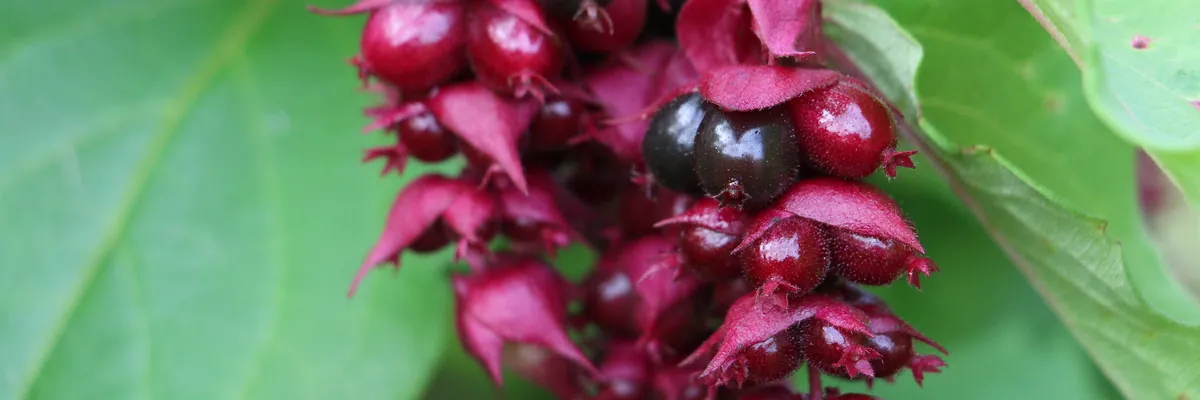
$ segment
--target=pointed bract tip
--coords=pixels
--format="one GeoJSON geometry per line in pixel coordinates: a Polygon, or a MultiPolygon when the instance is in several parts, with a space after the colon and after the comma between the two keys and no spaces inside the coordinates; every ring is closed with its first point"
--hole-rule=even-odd
{"type": "Polygon", "coordinates": [[[912,255],[907,262],[906,271],[908,283],[919,290],[920,288],[920,274],[928,277],[934,272],[940,271],[939,269],[933,261],[927,258],[912,255]]]}
{"type": "Polygon", "coordinates": [[[923,386],[924,373],[940,373],[942,367],[946,367],[946,363],[939,357],[931,355],[918,355],[912,359],[908,365],[912,372],[915,381],[919,386],[923,386]]]}
{"type": "Polygon", "coordinates": [[[322,15],[337,16],[357,14],[371,11],[375,9],[380,8],[392,3],[392,0],[362,0],[346,8],[338,9],[327,9],[321,8],[311,5],[307,6],[308,11],[322,15]]]}

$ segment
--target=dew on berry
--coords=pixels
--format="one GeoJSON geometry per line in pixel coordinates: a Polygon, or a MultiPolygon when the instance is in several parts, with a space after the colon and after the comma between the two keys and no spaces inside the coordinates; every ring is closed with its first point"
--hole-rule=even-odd
{"type": "Polygon", "coordinates": [[[719,199],[724,203],[731,203],[751,210],[764,208],[785,192],[798,177],[801,159],[796,144],[796,136],[789,119],[783,109],[770,109],[760,111],[738,112],[726,112],[715,110],[708,113],[700,125],[695,145],[695,159],[696,171],[705,193],[719,199]]]}

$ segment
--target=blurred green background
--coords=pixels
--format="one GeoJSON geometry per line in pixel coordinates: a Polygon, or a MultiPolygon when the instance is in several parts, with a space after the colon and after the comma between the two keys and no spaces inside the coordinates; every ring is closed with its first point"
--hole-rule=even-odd
{"type": "MultiPolygon", "coordinates": [[[[456,162],[435,167],[411,166],[404,177],[377,177],[377,166],[358,163],[362,149],[385,140],[379,135],[359,135],[362,107],[371,103],[345,60],[355,52],[363,17],[327,18],[306,13],[304,0],[66,0],[51,2],[10,1],[0,5],[0,398],[224,399],[229,398],[480,398],[497,394],[476,365],[462,353],[453,332],[447,266],[449,253],[405,257],[402,272],[375,271],[354,299],[344,297],[350,278],[381,226],[391,198],[407,180],[430,170],[453,171],[456,162]]],[[[1078,69],[1017,3],[1009,0],[947,1],[879,0],[925,46],[926,62],[918,76],[926,115],[959,144],[987,144],[1006,151],[1034,177],[1061,183],[1059,195],[1075,207],[1107,218],[1125,243],[1146,242],[1135,208],[1131,148],[1111,135],[1094,135],[1075,155],[1095,151],[1128,156],[1101,176],[1073,178],[1060,169],[1073,155],[1050,156],[1013,137],[1012,131],[1035,129],[1048,146],[1077,146],[1073,139],[1106,129],[1083,103],[1078,69]],[[1097,181],[1117,194],[1095,198],[1097,181]]],[[[931,256],[942,268],[919,292],[900,284],[880,291],[904,318],[951,350],[944,373],[927,378],[924,390],[905,379],[876,387],[877,393],[891,399],[1104,399],[1118,396],[1075,340],[923,159],[915,171],[902,170],[900,180],[876,182],[893,194],[911,216],[931,256]]],[[[511,376],[502,391],[509,399],[540,398],[547,394],[511,376]]],[[[590,256],[576,248],[558,261],[575,266],[590,256]]]]}

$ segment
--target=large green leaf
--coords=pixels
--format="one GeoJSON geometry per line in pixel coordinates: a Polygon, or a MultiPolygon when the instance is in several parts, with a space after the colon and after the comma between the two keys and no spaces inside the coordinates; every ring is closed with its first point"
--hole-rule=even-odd
{"type": "Polygon", "coordinates": [[[447,340],[449,293],[435,259],[410,259],[398,280],[374,274],[358,297],[348,301],[344,294],[355,266],[379,229],[399,179],[378,180],[375,169],[358,164],[360,149],[376,139],[355,133],[363,121],[357,110],[367,101],[343,59],[355,49],[358,21],[319,18],[305,12],[303,1],[104,1],[4,2],[0,10],[0,162],[0,398],[391,398],[416,396],[447,340]]]}
{"type": "Polygon", "coordinates": [[[1071,38],[1062,42],[1063,47],[1076,57],[1083,72],[1085,92],[1090,103],[1100,116],[1114,128],[1116,133],[1145,149],[1183,191],[1194,206],[1200,206],[1200,45],[1199,19],[1194,11],[1197,4],[1189,0],[1150,0],[1134,2],[1115,0],[1020,0],[1053,36],[1071,38]]]}
{"type": "MultiPolygon", "coordinates": [[[[898,1],[880,1],[921,43],[926,56],[919,70],[918,90],[926,136],[910,136],[940,170],[993,237],[1033,283],[1125,395],[1138,398],[1170,398],[1200,394],[1200,367],[1193,360],[1200,347],[1200,329],[1177,321],[1197,322],[1197,307],[1163,276],[1161,263],[1148,244],[1136,214],[1131,147],[1104,133],[1104,127],[1085,104],[1073,65],[1015,2],[954,3],[898,1]],[[1129,280],[1141,275],[1145,298],[1176,320],[1158,314],[1140,297],[1129,280]]],[[[860,62],[887,62],[904,58],[880,54],[907,51],[902,45],[862,52],[870,46],[845,46],[860,62]]],[[[891,26],[846,25],[859,34],[841,40],[879,35],[898,36],[891,26]]],[[[896,90],[908,86],[888,84],[895,76],[878,76],[891,97],[904,99],[896,90]]],[[[893,70],[908,70],[912,66],[902,65],[893,70]]]]}

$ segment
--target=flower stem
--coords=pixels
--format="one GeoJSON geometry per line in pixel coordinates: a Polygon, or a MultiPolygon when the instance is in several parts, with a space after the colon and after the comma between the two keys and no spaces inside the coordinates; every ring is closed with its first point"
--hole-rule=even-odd
{"type": "Polygon", "coordinates": [[[808,400],[822,400],[823,391],[821,382],[820,373],[817,368],[809,364],[808,367],[809,395],[808,400]]]}

